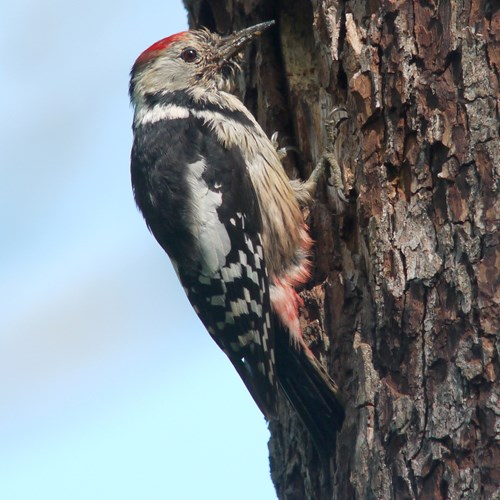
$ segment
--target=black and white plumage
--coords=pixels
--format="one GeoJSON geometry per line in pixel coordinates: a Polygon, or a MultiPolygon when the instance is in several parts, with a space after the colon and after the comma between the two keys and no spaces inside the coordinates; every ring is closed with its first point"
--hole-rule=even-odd
{"type": "Polygon", "coordinates": [[[161,120],[149,123],[147,118],[135,130],[135,138],[132,153],[132,181],[136,201],[151,231],[170,258],[193,307],[220,348],[228,355],[252,393],[263,408],[272,407],[276,388],[270,309],[269,288],[261,238],[262,224],[254,189],[251,183],[240,151],[236,148],[223,148],[210,131],[202,118],[191,119],[197,108],[192,102],[189,108],[180,104],[185,97],[178,91],[177,96],[167,95],[166,104],[158,105],[166,110],[161,120]],[[172,109],[190,109],[191,118],[169,118],[168,105],[172,109]],[[262,397],[252,386],[256,384],[267,389],[262,397]],[[253,383],[254,378],[263,379],[253,383]]]}
{"type": "Polygon", "coordinates": [[[336,387],[302,340],[297,308],[302,301],[292,287],[308,279],[308,252],[311,243],[299,204],[306,199],[304,187],[294,190],[282,167],[273,145],[251,114],[237,98],[226,92],[238,53],[244,45],[272,23],[264,23],[224,38],[204,30],[184,32],[157,42],[138,58],[131,72],[130,95],[135,108],[133,129],[134,137],[131,159],[132,183],[136,202],[154,236],[169,256],[192,305],[212,337],[229,358],[267,419],[275,416],[277,389],[281,387],[317,441],[331,440],[342,419],[342,410],[336,398],[336,387]]]}

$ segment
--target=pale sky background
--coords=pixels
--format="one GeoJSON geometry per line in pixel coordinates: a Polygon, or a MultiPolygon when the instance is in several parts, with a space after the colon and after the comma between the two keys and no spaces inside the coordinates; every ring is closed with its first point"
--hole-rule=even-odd
{"type": "Polygon", "coordinates": [[[129,69],[140,52],[156,40],[187,28],[187,16],[180,1],[95,1],[79,2],[22,0],[3,4],[0,19],[0,142],[1,149],[0,182],[0,500],[248,500],[271,500],[276,498],[269,476],[266,423],[228,361],[196,319],[166,257],[146,228],[133,203],[129,177],[130,126],[132,114],[127,95],[129,69]]]}

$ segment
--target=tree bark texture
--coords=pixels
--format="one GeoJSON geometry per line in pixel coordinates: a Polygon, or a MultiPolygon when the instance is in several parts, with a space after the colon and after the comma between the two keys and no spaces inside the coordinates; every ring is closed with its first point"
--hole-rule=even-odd
{"type": "Polygon", "coordinates": [[[340,165],[346,202],[341,201],[330,186],[324,185],[309,216],[315,247],[315,270],[308,290],[303,291],[305,335],[342,390],[346,401],[346,418],[330,461],[321,460],[287,403],[282,401],[279,421],[271,422],[270,458],[272,478],[280,499],[500,499],[499,278],[499,121],[500,15],[497,2],[486,0],[365,0],[186,0],[191,25],[226,33],[272,18],[278,22],[250,51],[242,85],[242,98],[268,133],[279,131],[282,145],[291,144],[300,150],[284,163],[291,176],[307,176],[324,151],[334,152],[340,165]],[[332,109],[343,106],[349,118],[340,125],[335,145],[328,133],[332,109]]]}

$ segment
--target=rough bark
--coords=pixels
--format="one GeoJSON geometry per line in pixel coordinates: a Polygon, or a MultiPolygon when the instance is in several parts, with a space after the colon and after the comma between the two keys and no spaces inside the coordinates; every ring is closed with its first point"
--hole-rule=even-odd
{"type": "Polygon", "coordinates": [[[306,176],[326,148],[333,149],[326,132],[331,109],[342,105],[350,118],[340,126],[335,152],[341,168],[347,202],[340,205],[325,187],[310,214],[311,226],[316,243],[315,272],[305,296],[304,326],[315,350],[343,390],[347,402],[346,419],[329,464],[321,460],[288,405],[283,401],[279,422],[271,422],[270,456],[272,476],[280,499],[500,498],[500,461],[499,318],[500,314],[499,183],[500,157],[498,107],[500,14],[496,2],[473,0],[443,1],[225,0],[186,0],[191,23],[224,33],[272,18],[279,23],[251,52],[241,95],[267,132],[279,131],[283,142],[297,146],[301,153],[286,164],[290,174],[306,176]]]}

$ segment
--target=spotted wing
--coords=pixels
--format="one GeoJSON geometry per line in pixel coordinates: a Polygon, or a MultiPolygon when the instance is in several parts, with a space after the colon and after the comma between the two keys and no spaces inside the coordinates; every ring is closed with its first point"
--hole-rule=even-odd
{"type": "Polygon", "coordinates": [[[269,285],[261,237],[262,225],[260,210],[244,159],[238,148],[223,147],[211,128],[200,119],[171,119],[148,124],[136,129],[134,147],[132,153],[132,179],[136,201],[152,233],[171,258],[183,286],[194,308],[210,334],[230,359],[262,411],[269,417],[274,413],[276,389],[273,330],[271,324],[269,285]]]}

